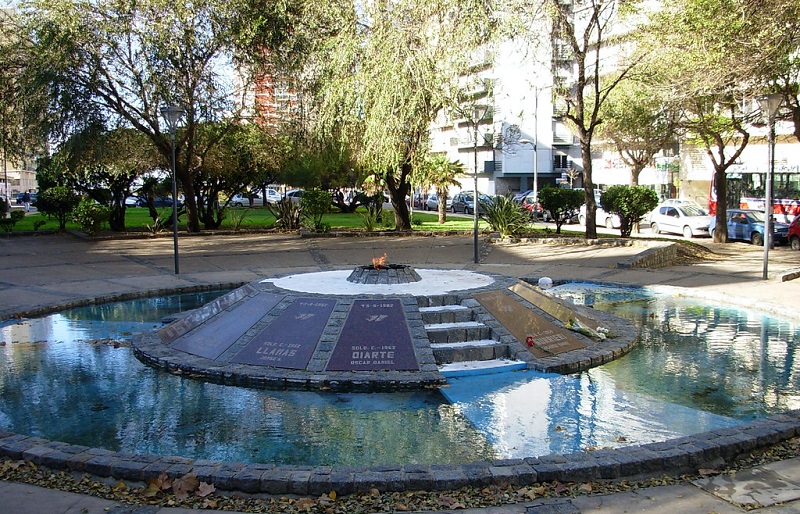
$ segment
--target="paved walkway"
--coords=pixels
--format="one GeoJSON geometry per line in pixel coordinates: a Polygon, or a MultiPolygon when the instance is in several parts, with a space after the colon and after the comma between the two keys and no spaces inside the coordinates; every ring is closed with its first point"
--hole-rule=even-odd
{"type": "MultiPolygon", "coordinates": [[[[782,281],[780,277],[800,270],[800,254],[782,246],[769,252],[770,279],[762,281],[763,249],[744,244],[715,245],[703,240],[720,258],[698,264],[672,266],[661,269],[624,269],[616,266],[643,251],[641,246],[518,244],[496,244],[482,247],[482,262],[474,265],[471,236],[435,237],[302,238],[292,235],[230,235],[181,237],[180,246],[180,275],[174,274],[171,238],[88,241],[65,235],[0,238],[0,313],[6,317],[12,314],[46,310],[55,305],[68,306],[97,297],[123,297],[146,291],[250,282],[259,278],[293,272],[344,269],[365,264],[387,252],[389,262],[410,264],[416,267],[474,269],[527,278],[579,279],[637,285],[668,285],[684,288],[694,295],[757,307],[774,313],[796,316],[796,307],[800,302],[800,280],[782,281]]],[[[800,512],[800,460],[792,459],[738,473],[734,478],[715,478],[692,483],[600,496],[592,496],[479,510],[482,514],[616,512],[745,512],[732,501],[772,513],[800,512]]],[[[96,512],[185,513],[190,510],[124,506],[113,502],[21,484],[0,482],[0,513],[92,513],[96,512]]]]}

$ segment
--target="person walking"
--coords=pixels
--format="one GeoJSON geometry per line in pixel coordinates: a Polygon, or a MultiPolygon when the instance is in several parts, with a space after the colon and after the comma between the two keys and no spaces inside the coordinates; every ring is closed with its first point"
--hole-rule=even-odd
{"type": "Polygon", "coordinates": [[[24,207],[26,213],[30,212],[30,210],[31,196],[29,191],[27,191],[22,195],[22,200],[24,207]]]}

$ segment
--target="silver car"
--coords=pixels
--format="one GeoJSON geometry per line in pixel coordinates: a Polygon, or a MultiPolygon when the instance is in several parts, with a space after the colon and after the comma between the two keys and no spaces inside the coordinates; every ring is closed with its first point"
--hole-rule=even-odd
{"type": "MultiPolygon", "coordinates": [[[[424,210],[429,211],[437,211],[439,203],[437,193],[432,193],[434,194],[429,195],[424,205],[424,210]]],[[[450,210],[452,206],[452,197],[448,196],[446,199],[446,210],[450,210]]]]}
{"type": "Polygon", "coordinates": [[[709,235],[709,227],[712,217],[704,210],[693,204],[688,203],[679,205],[662,204],[652,211],[650,217],[650,226],[653,233],[658,234],[663,232],[683,235],[686,238],[709,235]]]}

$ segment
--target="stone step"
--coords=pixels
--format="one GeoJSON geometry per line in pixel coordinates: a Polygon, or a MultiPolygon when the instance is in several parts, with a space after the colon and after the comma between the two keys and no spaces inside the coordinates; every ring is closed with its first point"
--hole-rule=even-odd
{"type": "Polygon", "coordinates": [[[422,315],[423,322],[427,325],[472,321],[474,317],[473,311],[469,307],[458,305],[445,305],[443,306],[421,307],[419,310],[422,315]]]}
{"type": "Polygon", "coordinates": [[[482,375],[507,372],[526,369],[528,367],[525,362],[508,359],[497,359],[493,360],[471,361],[457,362],[441,365],[439,368],[440,373],[445,377],[456,377],[482,375]]]}
{"type": "Polygon", "coordinates": [[[440,323],[426,324],[425,329],[429,339],[432,344],[440,344],[455,343],[473,340],[488,339],[492,338],[492,332],[491,328],[478,321],[461,321],[463,322],[440,323]]]}
{"type": "Polygon", "coordinates": [[[511,352],[507,344],[501,342],[493,339],[481,339],[447,343],[432,343],[431,347],[435,360],[438,365],[442,365],[446,363],[453,363],[475,361],[490,361],[500,359],[505,359],[511,357],[511,352]]]}

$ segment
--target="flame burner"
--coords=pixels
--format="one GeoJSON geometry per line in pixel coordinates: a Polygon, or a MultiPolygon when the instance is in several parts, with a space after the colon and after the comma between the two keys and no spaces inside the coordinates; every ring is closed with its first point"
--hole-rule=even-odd
{"type": "Polygon", "coordinates": [[[355,268],[347,278],[348,282],[360,284],[401,284],[417,282],[422,279],[411,266],[394,264],[383,264],[378,266],[371,265],[359,266],[355,268]]]}

